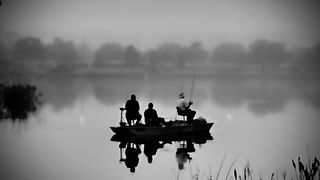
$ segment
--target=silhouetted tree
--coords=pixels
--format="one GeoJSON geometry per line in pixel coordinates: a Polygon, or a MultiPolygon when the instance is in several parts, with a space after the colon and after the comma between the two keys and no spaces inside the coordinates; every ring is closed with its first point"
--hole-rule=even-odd
{"type": "Polygon", "coordinates": [[[3,43],[4,42],[0,41],[0,58],[2,58],[6,56],[7,54],[7,49],[3,43]]]}
{"type": "Polygon", "coordinates": [[[20,59],[33,60],[41,60],[46,58],[46,49],[44,45],[40,39],[39,38],[31,37],[25,37],[27,38],[22,38],[17,41],[14,45],[14,50],[13,50],[16,57],[20,59]]]}
{"type": "Polygon", "coordinates": [[[257,40],[250,44],[249,47],[248,62],[259,66],[263,69],[269,68],[273,69],[281,67],[279,66],[284,63],[286,59],[286,53],[284,44],[275,42],[270,42],[266,40],[257,40]]]}
{"type": "Polygon", "coordinates": [[[184,65],[182,61],[182,50],[183,50],[182,46],[179,45],[174,43],[166,43],[161,45],[157,47],[157,49],[152,52],[151,61],[153,61],[157,64],[168,64],[170,65],[177,64],[181,66],[185,66],[184,65]]]}
{"type": "Polygon", "coordinates": [[[6,71],[7,71],[10,66],[10,62],[8,60],[8,54],[9,54],[7,49],[1,41],[0,42],[0,73],[6,71]]]}
{"type": "Polygon", "coordinates": [[[313,46],[314,47],[307,48],[295,49],[294,52],[289,53],[292,55],[294,55],[292,59],[293,59],[290,65],[291,70],[295,72],[293,73],[309,73],[313,72],[314,73],[318,73],[320,69],[320,43],[318,43],[313,46]]]}
{"type": "Polygon", "coordinates": [[[191,63],[198,63],[202,61],[206,60],[208,54],[202,47],[202,43],[200,42],[194,42],[188,47],[184,47],[182,51],[182,58],[180,63],[184,65],[188,62],[191,63]]]}
{"type": "Polygon", "coordinates": [[[158,52],[156,50],[152,49],[150,50],[145,53],[146,55],[145,54],[146,58],[147,63],[148,61],[149,66],[154,67],[157,65],[157,62],[159,58],[158,56],[158,52]]]}
{"type": "Polygon", "coordinates": [[[83,63],[88,63],[89,61],[94,59],[94,53],[92,49],[87,43],[83,42],[79,44],[75,46],[75,48],[78,53],[79,61],[83,63]]]}
{"type": "Polygon", "coordinates": [[[190,45],[191,46],[186,47],[175,43],[164,43],[157,47],[157,49],[147,52],[147,56],[150,61],[150,65],[161,64],[167,66],[172,66],[185,67],[188,63],[192,63],[196,62],[198,63],[205,60],[207,57],[208,53],[202,48],[202,44],[199,42],[195,42],[190,45]]]}
{"type": "Polygon", "coordinates": [[[208,52],[204,50],[201,42],[193,42],[190,46],[190,50],[192,53],[194,58],[198,60],[205,60],[207,58],[208,54],[208,52]]]}
{"type": "Polygon", "coordinates": [[[28,72],[35,72],[42,71],[44,70],[43,66],[45,63],[46,58],[47,60],[47,52],[45,46],[39,38],[33,37],[24,37],[26,38],[21,38],[16,41],[13,45],[12,52],[11,50],[12,54],[10,57],[11,70],[8,71],[21,72],[23,73],[28,72]]]}
{"type": "Polygon", "coordinates": [[[317,43],[317,44],[313,46],[310,50],[306,51],[308,52],[305,58],[305,61],[302,60],[303,64],[305,64],[306,68],[310,69],[311,70],[319,70],[320,68],[320,43],[317,43]]]}
{"type": "Polygon", "coordinates": [[[137,65],[139,64],[140,54],[138,50],[132,45],[130,45],[126,47],[124,54],[124,58],[127,64],[132,66],[133,65],[137,65]]]}
{"type": "Polygon", "coordinates": [[[66,64],[73,63],[78,57],[77,51],[76,51],[74,43],[70,41],[66,41],[59,38],[55,38],[52,44],[50,44],[47,46],[49,57],[53,60],[57,61],[60,64],[66,64]]]}
{"type": "Polygon", "coordinates": [[[155,72],[157,64],[159,63],[158,60],[159,59],[157,51],[153,49],[149,50],[144,53],[144,55],[142,59],[144,60],[144,63],[148,65],[150,69],[151,72],[155,72]]]}
{"type": "Polygon", "coordinates": [[[124,49],[120,44],[116,43],[106,43],[104,44],[98,48],[98,49],[95,53],[95,58],[94,65],[98,66],[103,65],[105,65],[109,63],[114,64],[119,64],[123,63],[124,55],[124,49]]]}
{"type": "Polygon", "coordinates": [[[242,67],[243,64],[245,59],[246,59],[246,51],[244,47],[241,44],[237,43],[225,43],[218,46],[218,47],[213,50],[211,58],[213,63],[217,66],[219,67],[228,68],[237,68],[242,67]]]}

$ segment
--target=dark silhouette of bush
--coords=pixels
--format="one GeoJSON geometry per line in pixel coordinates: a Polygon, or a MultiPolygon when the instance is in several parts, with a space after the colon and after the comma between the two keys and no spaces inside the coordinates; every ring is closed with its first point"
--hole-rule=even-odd
{"type": "Polygon", "coordinates": [[[38,104],[40,104],[38,97],[41,95],[36,93],[36,87],[31,85],[25,84],[20,84],[7,86],[0,84],[0,118],[1,120],[6,119],[17,120],[15,119],[23,120],[27,119],[29,113],[32,112],[36,111],[36,108],[38,104]]]}

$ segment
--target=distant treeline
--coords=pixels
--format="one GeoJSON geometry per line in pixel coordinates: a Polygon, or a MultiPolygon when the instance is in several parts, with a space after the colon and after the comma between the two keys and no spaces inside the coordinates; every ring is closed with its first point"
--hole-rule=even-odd
{"type": "MultiPolygon", "coordinates": [[[[9,45],[0,40],[0,73],[30,72],[35,73],[60,72],[73,72],[78,69],[101,69],[110,67],[115,68],[129,69],[136,68],[143,68],[149,70],[159,70],[167,68],[176,70],[187,69],[195,66],[208,72],[231,74],[287,73],[292,74],[318,73],[320,68],[320,43],[310,47],[291,48],[287,48],[284,43],[277,42],[273,42],[263,39],[257,40],[246,46],[239,43],[223,43],[210,50],[205,49],[201,42],[194,42],[189,45],[182,45],[175,43],[165,43],[161,44],[155,48],[142,51],[133,45],[124,45],[117,43],[106,43],[94,50],[83,44],[76,44],[71,41],[67,41],[60,38],[56,38],[50,43],[44,44],[42,40],[36,37],[24,37],[17,39],[9,45]]],[[[123,73],[129,71],[118,71],[123,73]]]]}

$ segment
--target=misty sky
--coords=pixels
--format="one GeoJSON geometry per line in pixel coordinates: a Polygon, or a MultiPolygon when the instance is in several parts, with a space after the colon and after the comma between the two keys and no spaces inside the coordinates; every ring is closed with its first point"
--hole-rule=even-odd
{"type": "Polygon", "coordinates": [[[164,42],[176,42],[184,44],[188,44],[193,41],[202,41],[206,46],[228,41],[234,41],[246,44],[263,37],[268,40],[285,42],[290,46],[308,46],[320,41],[320,27],[318,18],[320,13],[320,3],[315,0],[157,0],[42,0],[4,0],[0,9],[0,31],[5,32],[16,32],[24,36],[34,36],[39,37],[45,41],[51,41],[55,37],[60,37],[77,42],[85,41],[94,46],[107,42],[118,42],[126,44],[134,44],[141,48],[152,47],[164,42]]]}

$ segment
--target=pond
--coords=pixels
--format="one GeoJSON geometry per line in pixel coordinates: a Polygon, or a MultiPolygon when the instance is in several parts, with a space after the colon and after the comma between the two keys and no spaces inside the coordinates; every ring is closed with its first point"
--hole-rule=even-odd
{"type": "Polygon", "coordinates": [[[249,163],[255,178],[268,179],[274,171],[280,178],[282,172],[287,172],[287,177],[295,177],[291,159],[295,160],[300,156],[305,163],[311,157],[320,156],[320,142],[318,138],[320,123],[320,93],[319,80],[308,78],[197,78],[193,88],[190,78],[162,78],[158,77],[102,78],[85,77],[81,78],[33,78],[31,83],[36,85],[42,94],[41,99],[42,105],[38,107],[36,112],[29,115],[27,121],[0,121],[0,165],[0,179],[53,179],[155,179],[202,179],[215,178],[219,173],[219,179],[225,179],[231,166],[240,170],[249,163]],[[118,125],[120,118],[119,108],[124,106],[126,100],[130,98],[131,94],[135,94],[140,104],[140,114],[147,108],[148,103],[152,102],[159,115],[167,119],[182,118],[177,116],[175,107],[178,95],[182,91],[186,93],[187,100],[191,98],[194,102],[192,108],[197,112],[196,117],[202,116],[209,122],[215,122],[208,137],[200,138],[201,143],[194,140],[180,138],[167,141],[122,144],[118,141],[111,141],[113,133],[109,127],[118,125]],[[137,149],[138,159],[134,161],[134,173],[125,161],[125,151],[127,147],[137,149]],[[151,162],[147,152],[153,154],[151,162]]]}

